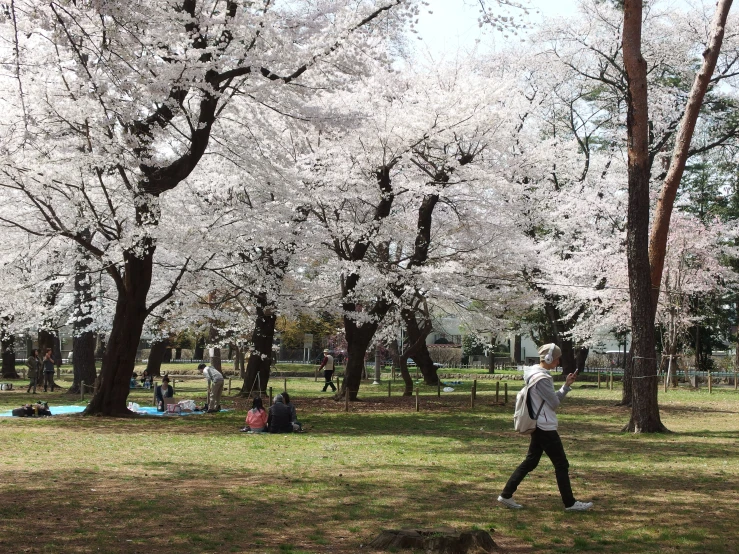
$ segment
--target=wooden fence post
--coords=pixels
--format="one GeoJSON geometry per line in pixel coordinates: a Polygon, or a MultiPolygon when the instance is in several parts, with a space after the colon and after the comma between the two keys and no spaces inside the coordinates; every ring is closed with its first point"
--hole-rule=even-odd
{"type": "Polygon", "coordinates": [[[600,389],[601,387],[601,373],[599,370],[597,373],[597,388],[600,389]]]}
{"type": "Polygon", "coordinates": [[[708,384],[708,391],[710,395],[712,392],[712,383],[711,372],[709,371],[707,372],[708,384]]]}
{"type": "Polygon", "coordinates": [[[232,378],[229,378],[228,385],[228,395],[232,394],[231,393],[232,382],[232,378]]]}
{"type": "Polygon", "coordinates": [[[420,408],[419,407],[419,387],[416,387],[415,390],[416,408],[416,412],[419,412],[420,408]]]}
{"type": "Polygon", "coordinates": [[[315,382],[319,381],[318,380],[318,369],[316,366],[315,373],[315,382]]]}
{"type": "Polygon", "coordinates": [[[287,378],[284,378],[284,392],[287,392],[287,378]]]}
{"type": "Polygon", "coordinates": [[[349,390],[347,386],[345,389],[345,412],[348,412],[349,410],[349,390]]]}
{"type": "Polygon", "coordinates": [[[390,381],[388,381],[388,398],[392,397],[391,396],[391,386],[392,382],[390,381]]]}
{"type": "Polygon", "coordinates": [[[441,398],[440,397],[441,389],[441,383],[440,378],[439,380],[437,376],[437,397],[441,398]]]}
{"type": "Polygon", "coordinates": [[[499,402],[499,396],[500,384],[500,380],[497,380],[496,383],[496,397],[495,401],[497,405],[499,402]]]}
{"type": "Polygon", "coordinates": [[[504,384],[504,404],[506,404],[507,406],[508,396],[508,386],[507,382],[505,383],[504,384]]]}
{"type": "Polygon", "coordinates": [[[613,371],[609,372],[609,390],[613,390],[613,380],[614,382],[613,371]]]}

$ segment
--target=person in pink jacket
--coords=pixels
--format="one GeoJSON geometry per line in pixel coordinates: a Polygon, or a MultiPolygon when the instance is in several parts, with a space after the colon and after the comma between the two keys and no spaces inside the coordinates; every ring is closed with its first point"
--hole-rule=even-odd
{"type": "Polygon", "coordinates": [[[256,433],[267,432],[267,426],[268,414],[264,408],[260,397],[253,398],[253,407],[248,411],[245,423],[246,427],[241,430],[256,433]]]}

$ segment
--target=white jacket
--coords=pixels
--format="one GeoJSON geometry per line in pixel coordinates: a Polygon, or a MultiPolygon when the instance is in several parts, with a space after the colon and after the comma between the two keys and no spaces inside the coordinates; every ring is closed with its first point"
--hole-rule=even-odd
{"type": "Polygon", "coordinates": [[[553,388],[553,379],[551,375],[548,371],[537,364],[524,370],[524,379],[527,381],[537,374],[542,373],[547,376],[539,380],[529,391],[532,406],[535,414],[544,403],[537,421],[537,428],[550,431],[558,429],[558,422],[556,414],[556,410],[571,388],[563,385],[556,393],[553,388]]]}

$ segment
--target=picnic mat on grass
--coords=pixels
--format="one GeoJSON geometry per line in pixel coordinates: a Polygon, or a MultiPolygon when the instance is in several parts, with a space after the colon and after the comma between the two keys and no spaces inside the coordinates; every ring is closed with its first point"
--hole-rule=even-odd
{"type": "MultiPolygon", "coordinates": [[[[191,412],[184,412],[180,414],[162,412],[158,412],[156,408],[152,406],[151,407],[143,406],[138,409],[136,413],[144,415],[159,416],[165,416],[169,417],[176,416],[183,416],[201,414],[206,413],[201,411],[191,412]]],[[[84,410],[86,406],[72,405],[67,405],[65,406],[49,406],[52,416],[56,415],[60,415],[80,413],[84,410]]],[[[0,412],[0,417],[12,417],[12,411],[0,412]]],[[[221,412],[232,411],[225,409],[221,409],[221,412]]]]}

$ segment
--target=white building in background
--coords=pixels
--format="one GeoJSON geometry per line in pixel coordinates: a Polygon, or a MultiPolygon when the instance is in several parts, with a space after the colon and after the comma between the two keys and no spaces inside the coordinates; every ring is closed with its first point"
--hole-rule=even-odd
{"type": "MultiPolygon", "coordinates": [[[[436,344],[442,342],[461,346],[463,337],[467,332],[463,327],[460,318],[452,316],[448,316],[434,320],[433,331],[429,334],[426,340],[427,345],[436,344]]],[[[629,349],[631,341],[629,336],[625,342],[610,333],[601,337],[590,349],[591,354],[622,354],[629,349]]],[[[520,358],[524,363],[530,364],[538,362],[538,346],[527,333],[526,335],[520,335],[520,343],[521,347],[520,358]]],[[[516,333],[506,333],[503,340],[498,336],[498,344],[505,344],[509,349],[511,360],[514,362],[516,333]]],[[[490,340],[490,333],[480,333],[483,339],[490,340]]]]}

